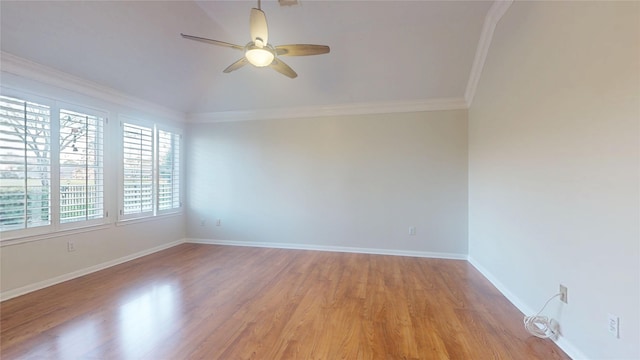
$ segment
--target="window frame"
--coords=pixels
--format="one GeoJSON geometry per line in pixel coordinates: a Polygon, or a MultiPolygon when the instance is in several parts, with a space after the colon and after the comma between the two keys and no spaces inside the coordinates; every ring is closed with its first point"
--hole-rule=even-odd
{"type": "MultiPolygon", "coordinates": [[[[57,164],[58,168],[57,181],[58,190],[55,194],[58,196],[57,213],[58,218],[57,221],[61,230],[65,230],[96,225],[100,225],[108,223],[108,207],[109,203],[107,193],[108,193],[106,184],[108,180],[107,176],[108,172],[107,162],[108,140],[108,113],[88,107],[59,101],[57,111],[58,119],[62,110],[65,110],[97,117],[102,119],[102,142],[101,157],[100,161],[102,165],[101,169],[102,173],[102,216],[98,218],[67,222],[62,222],[61,216],[61,196],[62,194],[60,181],[61,179],[61,172],[60,155],[62,150],[58,144],[57,159],[57,164]]],[[[60,136],[60,119],[58,121],[58,140],[60,136]]]]}
{"type": "Polygon", "coordinates": [[[165,216],[182,214],[184,208],[183,204],[184,194],[183,188],[184,170],[184,163],[183,159],[184,153],[184,137],[182,129],[127,115],[120,115],[119,120],[119,149],[118,192],[118,223],[122,223],[142,221],[155,218],[159,216],[165,216]],[[125,188],[124,179],[124,130],[125,124],[151,129],[152,133],[152,172],[153,176],[152,181],[152,210],[138,213],[125,214],[124,209],[124,192],[125,188]],[[178,175],[179,179],[178,188],[179,206],[174,208],[159,210],[159,144],[158,146],[159,131],[169,132],[179,137],[178,164],[178,175]]]}
{"type": "Polygon", "coordinates": [[[109,112],[89,106],[76,104],[51,97],[36,94],[7,87],[0,86],[0,96],[10,97],[22,101],[35,103],[49,107],[49,165],[49,186],[50,190],[49,201],[49,224],[38,226],[0,231],[0,243],[4,244],[12,240],[35,237],[46,237],[50,234],[77,230],[82,231],[88,228],[105,226],[111,222],[108,211],[109,204],[106,187],[103,192],[102,197],[103,206],[101,218],[63,223],[60,220],[60,138],[60,110],[63,109],[103,117],[102,140],[102,169],[103,175],[109,173],[106,156],[108,149],[109,136],[108,126],[109,112]]]}
{"type": "MultiPolygon", "coordinates": [[[[38,105],[48,106],[49,112],[49,185],[49,224],[31,227],[26,226],[24,227],[1,231],[2,239],[38,235],[44,233],[51,232],[54,228],[53,199],[54,180],[53,171],[55,152],[56,150],[52,143],[54,120],[54,115],[55,101],[47,98],[13,91],[8,91],[3,88],[0,94],[1,96],[13,98],[25,102],[37,103],[38,105]]],[[[26,167],[26,162],[21,165],[26,167]]]]}
{"type": "MultiPolygon", "coordinates": [[[[155,166],[156,177],[155,182],[157,190],[156,197],[156,211],[157,215],[177,213],[182,212],[184,191],[182,190],[183,180],[183,151],[184,147],[183,138],[184,138],[181,130],[176,128],[160,124],[156,124],[155,134],[156,138],[156,168],[155,166]],[[178,206],[165,209],[160,209],[160,173],[160,148],[159,144],[160,140],[159,131],[170,133],[175,136],[177,136],[178,142],[178,153],[173,157],[174,164],[177,159],[177,174],[178,182],[177,186],[178,196],[178,206]]],[[[172,192],[174,187],[172,182],[172,192]]]]}

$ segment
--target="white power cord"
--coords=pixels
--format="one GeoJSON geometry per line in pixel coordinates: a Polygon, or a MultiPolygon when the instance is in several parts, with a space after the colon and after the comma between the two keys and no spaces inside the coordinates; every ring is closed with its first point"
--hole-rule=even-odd
{"type": "Polygon", "coordinates": [[[541,316],[540,314],[545,308],[551,300],[561,295],[562,294],[558,293],[547,300],[547,301],[542,308],[536,315],[524,317],[524,326],[528,332],[535,336],[543,339],[556,337],[558,333],[558,323],[553,319],[551,319],[546,316],[541,316]]]}

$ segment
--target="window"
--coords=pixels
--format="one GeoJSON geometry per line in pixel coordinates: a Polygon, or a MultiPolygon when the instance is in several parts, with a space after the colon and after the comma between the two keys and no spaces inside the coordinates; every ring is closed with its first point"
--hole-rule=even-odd
{"type": "Polygon", "coordinates": [[[60,109],[60,153],[59,157],[60,193],[60,222],[63,223],[92,220],[102,218],[104,213],[103,135],[103,118],[98,116],[60,109]]]}
{"type": "Polygon", "coordinates": [[[48,225],[51,223],[51,141],[51,110],[49,106],[0,95],[0,168],[1,172],[0,187],[0,231],[23,229],[48,225]]]}
{"type": "Polygon", "coordinates": [[[145,127],[125,123],[123,126],[123,186],[124,198],[122,215],[153,215],[153,129],[145,127]]]}
{"type": "Polygon", "coordinates": [[[168,131],[158,130],[158,199],[158,210],[161,211],[179,208],[181,206],[180,199],[180,177],[179,173],[180,165],[180,135],[168,131]]]}
{"type": "Polygon", "coordinates": [[[122,204],[120,213],[122,219],[129,219],[145,217],[171,212],[176,212],[181,208],[180,175],[180,143],[181,137],[179,133],[159,129],[155,126],[125,121],[122,125],[122,204]]]}
{"type": "Polygon", "coordinates": [[[93,111],[72,106],[64,106],[52,100],[33,101],[31,96],[27,99],[2,95],[0,101],[0,228],[3,233],[11,231],[10,238],[44,233],[105,222],[103,153],[105,117],[93,111]]]}
{"type": "Polygon", "coordinates": [[[182,208],[181,197],[181,156],[182,136],[179,129],[137,121],[121,122],[122,137],[116,141],[116,149],[111,148],[106,134],[118,127],[110,124],[105,112],[0,86],[0,241],[39,236],[66,230],[76,231],[80,229],[109,223],[109,209],[114,210],[119,204],[120,220],[135,219],[180,212],[182,208]],[[109,166],[115,166],[121,160],[120,177],[109,166]]]}

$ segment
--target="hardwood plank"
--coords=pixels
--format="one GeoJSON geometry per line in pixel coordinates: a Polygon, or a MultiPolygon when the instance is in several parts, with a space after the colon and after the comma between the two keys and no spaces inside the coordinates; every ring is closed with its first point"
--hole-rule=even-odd
{"type": "Polygon", "coordinates": [[[184,244],[136,260],[0,303],[0,357],[7,359],[295,359],[569,359],[553,342],[532,337],[522,328],[522,314],[466,261],[292,250],[184,244]]]}

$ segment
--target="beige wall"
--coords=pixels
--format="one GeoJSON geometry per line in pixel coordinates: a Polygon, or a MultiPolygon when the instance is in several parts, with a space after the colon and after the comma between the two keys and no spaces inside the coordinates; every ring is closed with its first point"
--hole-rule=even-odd
{"type": "Polygon", "coordinates": [[[191,124],[188,129],[188,236],[197,239],[234,241],[322,248],[341,247],[429,253],[465,257],[467,251],[467,112],[463,110],[448,111],[256,121],[191,124]],[[410,226],[416,226],[416,236],[409,236],[410,226]],[[221,219],[221,226],[215,226],[215,219],[221,219]]]}
{"type": "Polygon", "coordinates": [[[555,299],[546,312],[560,321],[562,334],[559,342],[577,358],[608,359],[640,359],[640,209],[639,205],[640,33],[639,2],[515,2],[498,24],[475,98],[469,112],[469,251],[470,257],[522,309],[537,310],[557,291],[560,282],[568,286],[569,303],[563,306],[555,299]],[[620,316],[620,339],[616,339],[607,332],[607,313],[620,316]]]}

